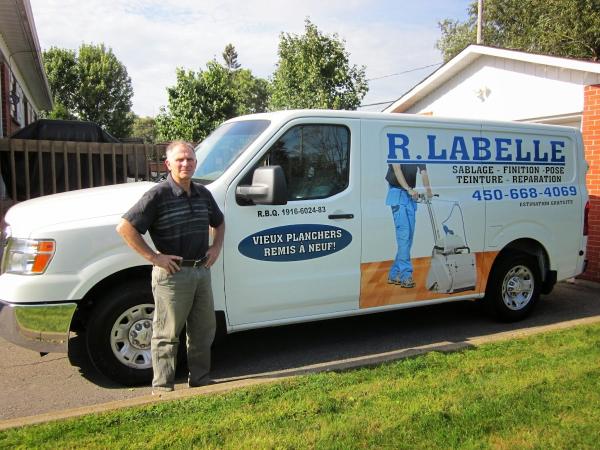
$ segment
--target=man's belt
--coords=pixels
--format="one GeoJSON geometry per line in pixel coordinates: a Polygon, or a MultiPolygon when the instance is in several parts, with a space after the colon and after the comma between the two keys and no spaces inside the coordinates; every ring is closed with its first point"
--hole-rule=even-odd
{"type": "Polygon", "coordinates": [[[179,264],[180,267],[191,267],[195,268],[204,266],[208,259],[208,258],[207,254],[205,256],[199,259],[193,260],[195,259],[182,259],[179,264]]]}

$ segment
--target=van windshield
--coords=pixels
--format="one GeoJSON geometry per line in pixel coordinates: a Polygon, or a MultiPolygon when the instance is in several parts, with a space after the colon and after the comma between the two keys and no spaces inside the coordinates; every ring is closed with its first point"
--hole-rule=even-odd
{"type": "Polygon", "coordinates": [[[223,124],[207,137],[196,149],[197,166],[193,178],[197,181],[207,184],[216,180],[238,157],[268,126],[270,122],[267,120],[250,120],[223,124]]]}

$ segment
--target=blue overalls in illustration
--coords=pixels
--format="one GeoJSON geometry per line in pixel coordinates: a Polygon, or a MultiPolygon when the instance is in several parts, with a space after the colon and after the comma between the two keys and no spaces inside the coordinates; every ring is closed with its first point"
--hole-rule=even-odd
{"type": "Polygon", "coordinates": [[[415,228],[415,220],[417,204],[405,189],[390,186],[388,192],[385,204],[391,207],[395,228],[397,244],[397,253],[389,272],[388,279],[390,283],[397,284],[404,287],[414,287],[413,274],[413,268],[410,257],[415,228]]]}

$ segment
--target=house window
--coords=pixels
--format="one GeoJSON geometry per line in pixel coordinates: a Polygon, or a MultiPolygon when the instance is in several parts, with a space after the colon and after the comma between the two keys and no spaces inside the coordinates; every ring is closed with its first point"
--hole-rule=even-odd
{"type": "Polygon", "coordinates": [[[25,103],[26,103],[24,94],[22,90],[18,84],[17,85],[17,95],[19,99],[16,106],[17,106],[17,121],[18,123],[22,128],[25,124],[25,103]]]}
{"type": "Polygon", "coordinates": [[[25,99],[26,105],[25,112],[26,110],[26,120],[25,125],[28,125],[35,121],[34,112],[34,110],[30,102],[25,99]]]}
{"type": "MultiPolygon", "coordinates": [[[[3,87],[4,83],[3,82],[4,78],[3,77],[4,73],[1,61],[0,63],[0,138],[5,136],[4,135],[3,119],[4,111],[4,96],[3,87]]],[[[0,182],[0,189],[2,184],[0,182]]]]}
{"type": "Polygon", "coordinates": [[[11,80],[10,84],[11,88],[9,94],[10,113],[12,118],[17,122],[19,126],[24,126],[24,97],[23,92],[17,81],[15,77],[11,75],[11,80]]]}

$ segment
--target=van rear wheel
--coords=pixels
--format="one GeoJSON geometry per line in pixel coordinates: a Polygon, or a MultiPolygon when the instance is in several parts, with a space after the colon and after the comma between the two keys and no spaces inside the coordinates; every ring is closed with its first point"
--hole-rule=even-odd
{"type": "Polygon", "coordinates": [[[485,300],[490,311],[495,317],[503,321],[509,322],[521,320],[530,314],[539,298],[541,283],[539,268],[536,258],[522,253],[508,253],[495,265],[487,285],[485,300]]]}
{"type": "Polygon", "coordinates": [[[149,281],[123,285],[111,290],[96,301],[96,305],[89,319],[86,336],[86,342],[88,353],[93,364],[99,371],[112,380],[127,386],[151,383],[152,375],[152,367],[150,346],[152,334],[152,321],[154,309],[154,304],[149,281]]]}

